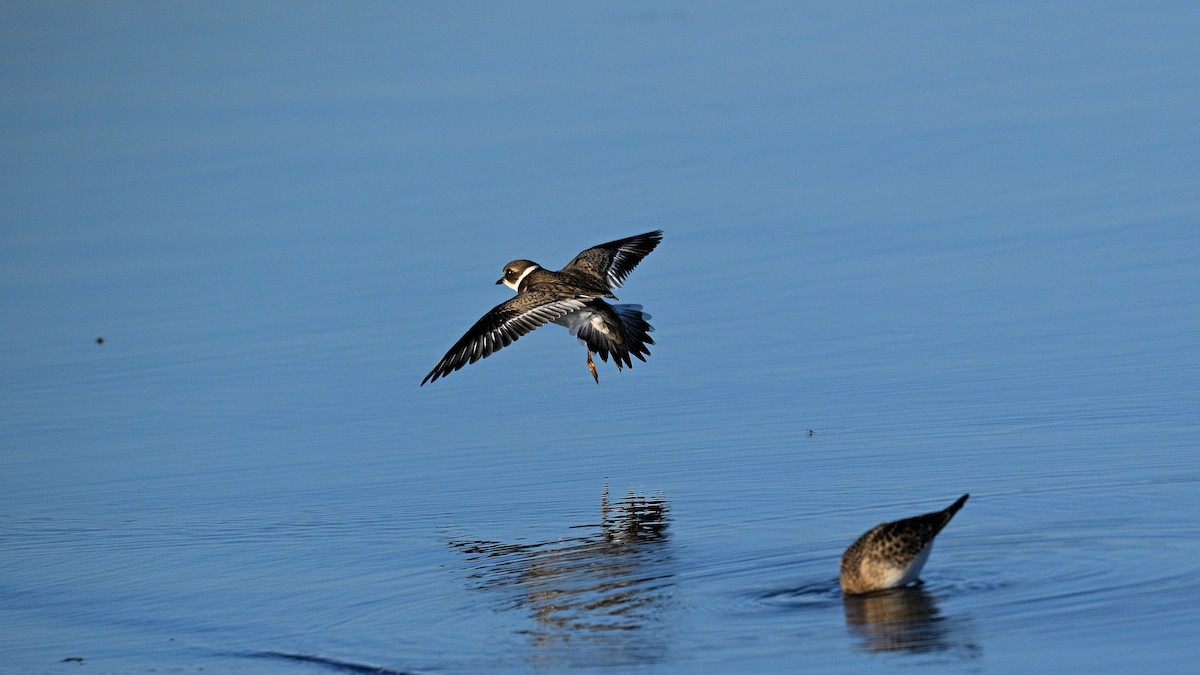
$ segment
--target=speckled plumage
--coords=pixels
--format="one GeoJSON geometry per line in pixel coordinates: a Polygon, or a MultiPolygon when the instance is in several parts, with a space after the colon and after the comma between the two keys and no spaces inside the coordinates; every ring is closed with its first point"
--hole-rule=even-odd
{"type": "Polygon", "coordinates": [[[935,538],[961,508],[968,498],[968,493],[943,510],[878,525],[864,534],[847,549],[841,558],[840,581],[843,593],[858,594],[902,586],[916,580],[928,557],[935,538]]]}

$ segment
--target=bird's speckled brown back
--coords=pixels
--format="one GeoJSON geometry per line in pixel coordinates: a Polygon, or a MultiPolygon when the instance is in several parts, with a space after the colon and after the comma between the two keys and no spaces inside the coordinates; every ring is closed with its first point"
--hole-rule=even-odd
{"type": "Polygon", "coordinates": [[[847,549],[841,558],[840,581],[843,591],[847,593],[864,593],[889,587],[904,577],[912,566],[920,560],[937,535],[961,508],[970,495],[964,495],[946,509],[896,521],[880,524],[864,534],[847,549]]]}

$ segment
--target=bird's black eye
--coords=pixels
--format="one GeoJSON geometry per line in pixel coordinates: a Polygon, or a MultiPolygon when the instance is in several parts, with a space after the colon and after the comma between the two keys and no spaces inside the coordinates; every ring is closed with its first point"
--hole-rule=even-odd
{"type": "Polygon", "coordinates": [[[515,276],[515,270],[511,268],[506,268],[505,273],[506,278],[511,278],[515,276]]]}

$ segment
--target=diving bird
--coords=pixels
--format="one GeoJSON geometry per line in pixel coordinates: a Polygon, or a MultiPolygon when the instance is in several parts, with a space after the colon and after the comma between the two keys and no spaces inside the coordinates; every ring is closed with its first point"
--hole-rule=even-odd
{"type": "Polygon", "coordinates": [[[638,304],[609,304],[604,298],[617,299],[613,291],[621,286],[628,275],[662,240],[662,231],[654,231],[587,248],[559,271],[551,271],[530,260],[514,260],[503,266],[503,277],[495,282],[516,290],[516,297],[499,304],[477,321],[450,349],[421,382],[421,386],[490,355],[538,327],[552,322],[566,327],[587,349],[587,367],[598,385],[598,376],[592,356],[593,351],[607,362],[610,352],[617,367],[632,367],[631,355],[644,362],[650,353],[646,345],[655,343],[648,334],[655,329],[646,321],[650,318],[638,304]]]}
{"type": "Polygon", "coordinates": [[[917,579],[928,558],[935,538],[967,501],[969,494],[965,494],[946,509],[879,525],[866,532],[845,551],[841,558],[840,569],[840,584],[844,593],[854,595],[903,586],[917,579]]]}

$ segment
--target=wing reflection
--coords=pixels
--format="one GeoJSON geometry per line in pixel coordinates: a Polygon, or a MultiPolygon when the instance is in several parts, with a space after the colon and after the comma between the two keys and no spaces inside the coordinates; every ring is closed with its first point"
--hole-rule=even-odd
{"type": "Polygon", "coordinates": [[[587,534],[538,543],[508,543],[492,541],[450,541],[450,545],[465,555],[472,568],[473,589],[510,594],[502,609],[526,608],[536,624],[526,632],[538,648],[551,648],[573,642],[573,649],[586,645],[600,648],[606,663],[639,663],[656,661],[664,655],[664,615],[674,596],[672,557],[668,544],[669,505],[663,497],[631,494],[610,504],[607,486],[601,499],[601,523],[571,526],[587,534]]]}
{"type": "Polygon", "coordinates": [[[983,650],[967,634],[965,619],[948,618],[941,615],[933,597],[920,586],[893,589],[865,595],[847,595],[843,597],[846,621],[850,634],[860,640],[862,648],[874,652],[904,652],[925,654],[939,652],[953,652],[958,658],[978,658],[983,650]]]}

